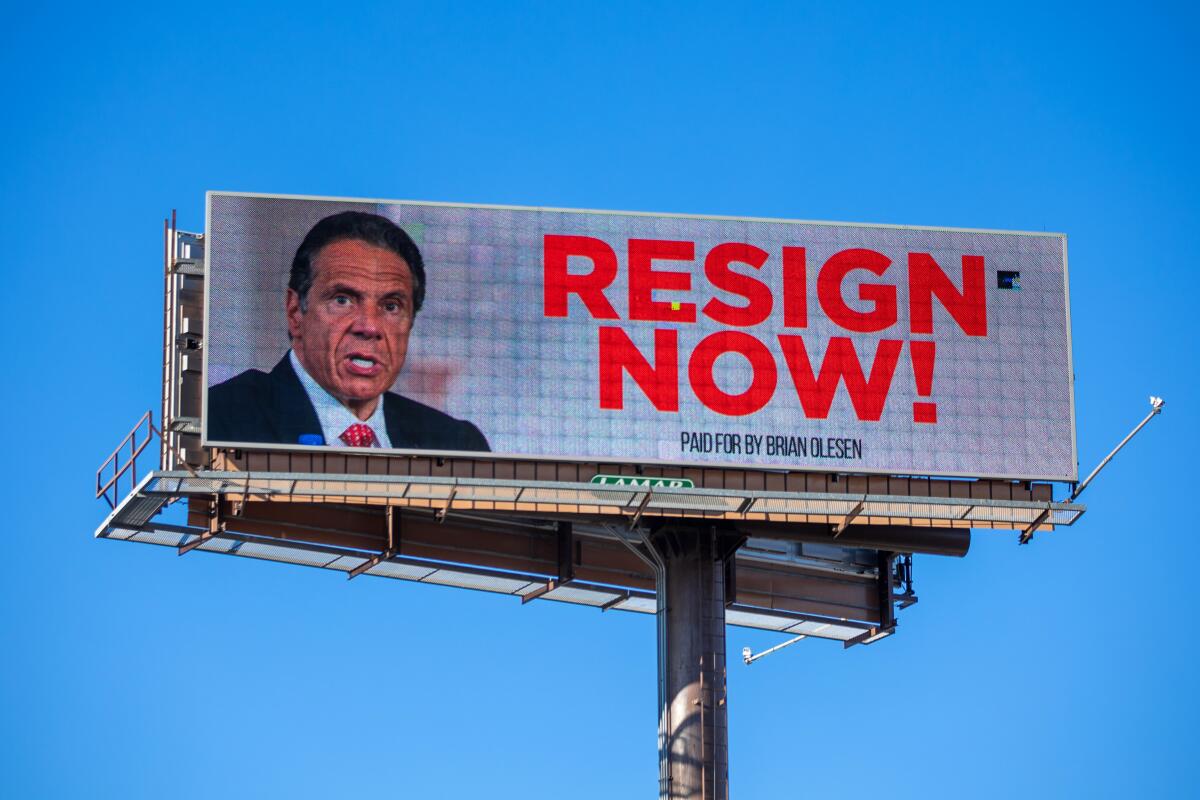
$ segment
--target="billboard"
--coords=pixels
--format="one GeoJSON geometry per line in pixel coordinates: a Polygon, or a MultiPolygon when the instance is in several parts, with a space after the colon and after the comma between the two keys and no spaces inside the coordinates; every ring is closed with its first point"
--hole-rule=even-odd
{"type": "Polygon", "coordinates": [[[300,448],[360,447],[387,452],[1025,479],[1077,479],[1065,237],[1057,234],[286,196],[210,192],[207,206],[204,443],[215,447],[300,448]]]}

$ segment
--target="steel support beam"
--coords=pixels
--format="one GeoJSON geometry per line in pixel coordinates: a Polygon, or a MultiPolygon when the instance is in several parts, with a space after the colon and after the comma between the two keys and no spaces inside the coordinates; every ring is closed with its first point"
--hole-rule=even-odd
{"type": "Polygon", "coordinates": [[[667,765],[665,785],[660,785],[661,800],[685,799],[728,800],[728,740],[726,690],[726,644],[725,640],[726,566],[743,537],[721,531],[713,526],[678,526],[662,527],[650,537],[655,550],[665,565],[666,610],[659,624],[665,624],[665,637],[659,639],[666,666],[665,685],[660,710],[661,749],[665,752],[667,765]]]}
{"type": "Polygon", "coordinates": [[[562,582],[555,580],[550,580],[545,584],[534,590],[526,594],[522,595],[521,600],[522,605],[526,604],[547,594],[562,586],[562,582]]]}
{"type": "Polygon", "coordinates": [[[895,552],[943,555],[961,557],[967,555],[971,540],[971,529],[964,528],[891,526],[862,524],[848,526],[838,537],[833,535],[834,528],[829,525],[808,523],[792,525],[756,522],[735,522],[736,527],[749,537],[829,544],[844,547],[857,547],[895,552]]]}
{"type": "Polygon", "coordinates": [[[400,529],[401,513],[399,509],[390,505],[386,508],[384,517],[386,545],[383,551],[373,556],[347,573],[347,580],[351,580],[368,571],[381,563],[389,560],[400,552],[400,529]]]}
{"type": "Polygon", "coordinates": [[[865,505],[866,499],[865,497],[857,503],[843,519],[833,530],[833,538],[838,538],[862,512],[865,505]]]}
{"type": "Polygon", "coordinates": [[[888,551],[877,551],[877,577],[876,588],[880,611],[879,615],[880,623],[859,635],[844,642],[844,647],[848,648],[857,644],[871,644],[893,634],[896,628],[896,622],[893,591],[893,565],[896,553],[888,551]]]}
{"type": "Polygon", "coordinates": [[[895,553],[886,551],[877,551],[877,592],[880,609],[880,629],[894,629],[896,625],[892,582],[895,553]]]}
{"type": "Polygon", "coordinates": [[[576,546],[573,530],[573,523],[565,521],[559,521],[556,526],[557,548],[557,576],[559,584],[565,584],[574,580],[575,576],[576,546]]]}
{"type": "Polygon", "coordinates": [[[435,512],[435,519],[440,523],[445,521],[452,507],[458,491],[458,486],[452,487],[444,507],[435,512]]]}
{"type": "Polygon", "coordinates": [[[221,498],[220,494],[214,494],[208,514],[208,523],[207,530],[191,541],[178,547],[178,555],[182,556],[217,536],[225,532],[225,519],[221,503],[221,498]]]}
{"type": "Polygon", "coordinates": [[[576,543],[573,533],[573,523],[565,521],[559,521],[556,526],[557,550],[557,578],[549,581],[544,585],[522,596],[521,603],[525,604],[551,592],[558,588],[568,585],[575,580],[576,543]]]}

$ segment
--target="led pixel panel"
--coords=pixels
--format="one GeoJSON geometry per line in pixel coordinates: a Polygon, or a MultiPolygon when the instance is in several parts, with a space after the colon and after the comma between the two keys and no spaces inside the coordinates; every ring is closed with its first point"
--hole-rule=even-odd
{"type": "Polygon", "coordinates": [[[210,193],[208,197],[204,442],[209,445],[266,448],[372,447],[391,452],[465,454],[575,461],[667,463],[1070,481],[1077,479],[1065,236],[1050,234],[572,210],[210,193]]]}

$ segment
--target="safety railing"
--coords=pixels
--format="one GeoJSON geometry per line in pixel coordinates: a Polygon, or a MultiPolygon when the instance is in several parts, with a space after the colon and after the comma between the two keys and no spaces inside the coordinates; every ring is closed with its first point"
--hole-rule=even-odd
{"type": "Polygon", "coordinates": [[[96,474],[96,497],[105,499],[114,510],[121,497],[120,486],[121,479],[126,473],[130,474],[130,488],[138,484],[137,458],[156,436],[161,439],[161,434],[153,424],[152,411],[147,410],[113,452],[99,467],[96,474]]]}

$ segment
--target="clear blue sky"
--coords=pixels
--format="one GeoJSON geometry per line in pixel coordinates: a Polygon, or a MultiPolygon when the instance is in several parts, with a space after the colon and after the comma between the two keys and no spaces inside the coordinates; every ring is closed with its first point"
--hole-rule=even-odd
{"type": "MultiPolygon", "coordinates": [[[[1059,231],[1069,234],[1081,469],[1086,471],[1145,413],[1148,393],[1166,396],[1169,407],[1085,495],[1090,510],[1078,525],[1018,549],[1014,534],[979,532],[966,560],[916,559],[919,605],[902,613],[900,635],[867,649],[808,641],[751,666],[729,663],[731,783],[735,797],[1198,797],[1198,711],[1193,482],[1182,476],[1197,457],[1196,219],[1200,216],[1197,19],[1188,6],[953,4],[509,4],[241,4],[9,7],[0,34],[0,270],[0,363],[8,364],[1,401],[12,446],[1,484],[7,517],[0,573],[0,795],[8,797],[504,797],[651,798],[656,788],[654,620],[383,580],[346,580],[320,571],[91,539],[105,508],[89,496],[94,468],[160,391],[161,219],[175,206],[183,228],[201,229],[205,189],[585,207],[1059,231]]],[[[779,642],[767,633],[730,629],[730,651],[779,642]]]]}

